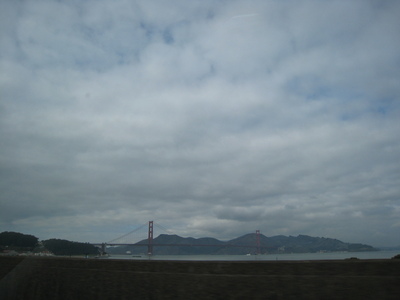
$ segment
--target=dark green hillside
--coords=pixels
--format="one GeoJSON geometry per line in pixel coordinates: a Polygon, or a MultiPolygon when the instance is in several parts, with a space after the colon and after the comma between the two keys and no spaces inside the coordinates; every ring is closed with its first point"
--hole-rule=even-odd
{"type": "MultiPolygon", "coordinates": [[[[201,238],[197,239],[189,237],[185,238],[175,235],[170,235],[162,234],[153,240],[153,253],[160,255],[188,255],[205,254],[212,255],[216,254],[221,255],[234,255],[257,254],[256,239],[256,234],[252,233],[227,241],[221,241],[214,238],[201,238]],[[174,246],[166,246],[166,244],[172,245],[174,246]]],[[[282,235],[271,237],[260,234],[260,247],[261,253],[302,253],[346,251],[372,251],[376,250],[372,246],[361,244],[346,243],[336,239],[315,237],[305,235],[293,236],[284,236],[282,235]]],[[[124,254],[128,251],[132,254],[142,254],[147,252],[147,240],[142,240],[136,244],[144,246],[129,246],[109,248],[107,251],[112,254],[124,254]]]]}
{"type": "MultiPolygon", "coordinates": [[[[181,237],[177,235],[171,235],[161,234],[153,240],[154,247],[153,248],[155,254],[162,255],[193,255],[205,253],[209,253],[216,254],[216,251],[218,251],[219,247],[215,247],[214,245],[219,245],[224,246],[225,242],[220,241],[214,238],[209,237],[196,239],[191,237],[185,238],[181,237]],[[180,246],[156,246],[161,244],[165,244],[182,245],[180,246]],[[203,246],[205,245],[212,245],[214,246],[203,246]]],[[[147,252],[147,241],[146,239],[137,243],[137,245],[145,245],[143,246],[125,246],[110,248],[109,247],[107,251],[112,254],[124,254],[128,251],[132,254],[143,254],[147,252]]]]}
{"type": "Polygon", "coordinates": [[[42,241],[44,247],[51,252],[56,255],[94,255],[99,253],[98,248],[88,243],[72,242],[72,241],[57,239],[51,239],[42,241]]]}
{"type": "MultiPolygon", "coordinates": [[[[278,252],[284,252],[303,253],[308,252],[310,253],[324,251],[330,252],[343,251],[376,251],[372,246],[361,244],[346,243],[336,239],[321,237],[313,237],[305,235],[298,235],[297,237],[291,236],[288,237],[284,236],[280,236],[268,238],[266,240],[267,245],[272,248],[267,249],[267,251],[278,252]]],[[[266,245],[262,241],[262,246],[266,245]]]]}
{"type": "Polygon", "coordinates": [[[11,249],[21,249],[32,250],[38,243],[38,238],[32,235],[29,235],[16,232],[6,232],[8,231],[0,233],[0,247],[4,249],[6,248],[11,249]]]}

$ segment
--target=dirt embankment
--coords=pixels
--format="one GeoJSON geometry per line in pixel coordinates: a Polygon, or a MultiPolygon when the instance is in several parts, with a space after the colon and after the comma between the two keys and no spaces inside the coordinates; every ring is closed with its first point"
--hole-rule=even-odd
{"type": "Polygon", "coordinates": [[[400,260],[317,261],[275,262],[208,262],[109,260],[57,258],[36,258],[0,257],[0,299],[162,299],[311,299],[400,299],[400,260]]]}

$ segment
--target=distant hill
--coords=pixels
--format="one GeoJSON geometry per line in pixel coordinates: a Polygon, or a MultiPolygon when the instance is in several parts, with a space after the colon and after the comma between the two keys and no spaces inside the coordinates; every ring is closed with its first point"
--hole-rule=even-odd
{"type": "Polygon", "coordinates": [[[0,248],[1,250],[5,249],[22,250],[32,250],[38,243],[38,238],[32,235],[24,234],[17,232],[9,232],[5,231],[7,232],[1,232],[0,235],[0,248]]]}
{"type": "Polygon", "coordinates": [[[59,239],[50,239],[48,240],[42,241],[43,246],[49,251],[56,255],[91,255],[98,254],[98,248],[88,243],[82,243],[59,239]]]}
{"type": "MultiPolygon", "coordinates": [[[[256,240],[256,234],[252,233],[227,241],[221,241],[217,239],[208,237],[198,239],[190,237],[186,238],[175,235],[170,235],[162,234],[153,239],[153,253],[160,255],[236,255],[253,254],[257,253],[256,240]],[[166,244],[170,245],[174,246],[166,246],[166,244]]],[[[347,251],[351,252],[368,251],[375,251],[378,250],[369,245],[353,243],[346,243],[336,239],[320,237],[313,237],[305,235],[291,236],[285,236],[281,235],[270,237],[260,234],[260,249],[261,253],[307,253],[324,252],[347,251]]],[[[147,252],[147,240],[143,240],[135,244],[144,246],[128,246],[110,247],[106,250],[111,254],[126,254],[127,252],[133,254],[142,254],[147,252]]]]}

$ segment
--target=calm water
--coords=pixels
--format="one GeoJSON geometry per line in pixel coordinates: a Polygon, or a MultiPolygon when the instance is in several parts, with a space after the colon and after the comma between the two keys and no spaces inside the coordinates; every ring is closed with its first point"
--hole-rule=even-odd
{"type": "Polygon", "coordinates": [[[361,259],[386,259],[391,258],[400,253],[400,249],[396,251],[384,251],[362,252],[343,252],[321,253],[312,253],[290,254],[276,254],[254,255],[154,255],[150,257],[145,255],[138,257],[130,255],[113,255],[108,258],[112,259],[121,259],[144,260],[169,260],[192,261],[285,261],[308,260],[341,260],[354,257],[361,259]]]}

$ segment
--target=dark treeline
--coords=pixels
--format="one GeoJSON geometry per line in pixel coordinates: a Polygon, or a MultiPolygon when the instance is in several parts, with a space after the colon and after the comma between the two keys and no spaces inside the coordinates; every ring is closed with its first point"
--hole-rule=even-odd
{"type": "Polygon", "coordinates": [[[42,241],[43,246],[52,253],[56,255],[81,255],[83,254],[88,255],[99,254],[98,248],[88,243],[72,242],[72,241],[57,239],[50,239],[48,240],[42,241]]]}
{"type": "Polygon", "coordinates": [[[75,242],[66,240],[56,239],[52,239],[46,240],[39,242],[38,238],[32,235],[29,235],[16,232],[0,232],[0,250],[15,250],[19,252],[24,251],[29,251],[40,252],[44,250],[47,250],[56,255],[91,255],[99,253],[98,248],[88,243],[75,242]]]}
{"type": "Polygon", "coordinates": [[[32,235],[29,235],[16,232],[9,232],[5,231],[7,232],[1,232],[0,235],[0,246],[5,247],[27,248],[34,248],[38,243],[38,238],[32,235]]]}

